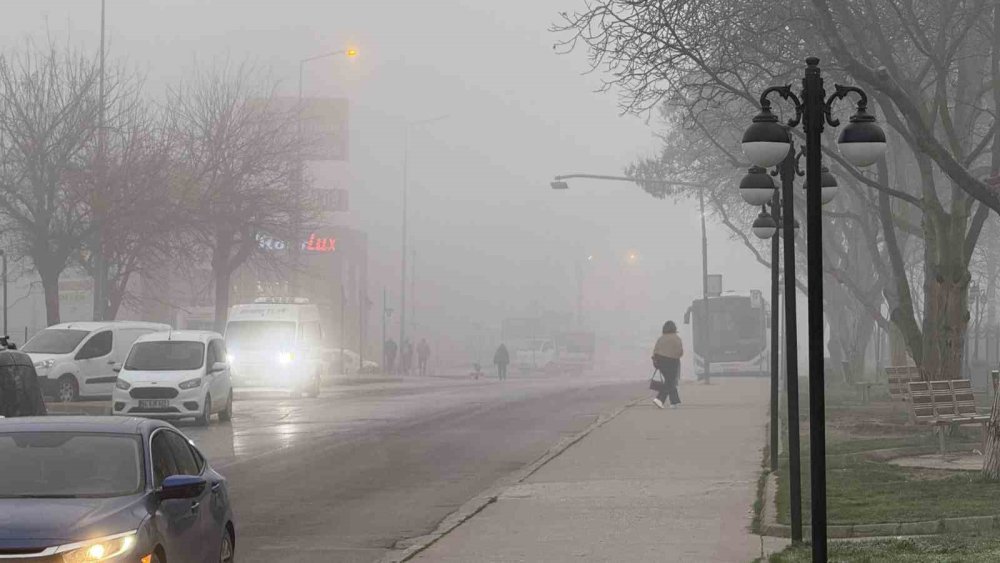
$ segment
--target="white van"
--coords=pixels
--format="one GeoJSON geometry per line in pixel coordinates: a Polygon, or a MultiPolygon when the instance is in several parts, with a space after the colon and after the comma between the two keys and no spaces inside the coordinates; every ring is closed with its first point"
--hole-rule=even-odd
{"type": "Polygon", "coordinates": [[[321,376],[328,370],[329,362],[318,308],[303,298],[259,298],[252,304],[235,305],[230,309],[225,334],[225,339],[233,372],[234,386],[249,385],[286,388],[295,393],[304,393],[311,397],[319,396],[321,376]]]}
{"type": "Polygon", "coordinates": [[[167,324],[130,321],[110,321],[106,322],[71,322],[54,325],[35,334],[22,348],[33,360],[42,387],[46,394],[53,396],[64,402],[76,401],[81,397],[110,396],[117,376],[113,368],[121,365],[134,342],[142,335],[171,329],[167,324]]]}
{"type": "Polygon", "coordinates": [[[232,419],[233,397],[229,365],[226,361],[226,349],[221,335],[212,331],[181,330],[155,333],[143,336],[136,341],[118,375],[112,399],[114,415],[145,416],[168,419],[194,418],[199,425],[207,425],[212,415],[217,413],[220,421],[228,421],[232,419]]]}

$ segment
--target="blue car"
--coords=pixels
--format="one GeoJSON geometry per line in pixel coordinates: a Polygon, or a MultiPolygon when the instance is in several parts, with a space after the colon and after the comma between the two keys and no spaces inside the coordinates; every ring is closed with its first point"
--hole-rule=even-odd
{"type": "Polygon", "coordinates": [[[235,531],[226,480],[212,469],[197,448],[168,422],[128,417],[32,417],[0,419],[0,562],[55,563],[125,562],[152,563],[233,562],[235,551],[235,531]]]}

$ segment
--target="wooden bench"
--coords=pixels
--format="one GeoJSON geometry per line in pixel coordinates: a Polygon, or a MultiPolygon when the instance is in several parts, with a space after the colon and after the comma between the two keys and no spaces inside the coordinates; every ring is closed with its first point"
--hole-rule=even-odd
{"type": "Polygon", "coordinates": [[[929,382],[921,381],[907,383],[911,416],[916,423],[930,425],[939,437],[940,454],[944,457],[946,449],[946,434],[961,425],[980,425],[982,430],[982,445],[984,452],[987,433],[986,425],[990,419],[989,415],[980,414],[977,409],[971,383],[967,378],[958,380],[936,381],[929,382]]]}
{"type": "Polygon", "coordinates": [[[891,400],[907,400],[908,390],[908,384],[912,382],[918,382],[922,381],[922,377],[917,366],[889,366],[884,368],[887,378],[889,393],[891,400]]]}

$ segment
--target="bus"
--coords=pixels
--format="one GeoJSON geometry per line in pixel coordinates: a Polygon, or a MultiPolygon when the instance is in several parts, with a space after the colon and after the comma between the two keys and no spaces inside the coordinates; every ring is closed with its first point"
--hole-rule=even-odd
{"type": "Polygon", "coordinates": [[[692,324],[694,369],[699,378],[703,376],[707,358],[711,376],[768,376],[770,372],[769,343],[770,314],[768,302],[764,300],[760,290],[752,290],[747,293],[729,292],[719,296],[695,300],[685,315],[685,324],[692,324]]]}

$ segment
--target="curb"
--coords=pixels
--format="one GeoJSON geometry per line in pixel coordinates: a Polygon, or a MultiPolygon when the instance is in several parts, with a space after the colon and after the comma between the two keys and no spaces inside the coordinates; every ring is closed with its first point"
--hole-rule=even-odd
{"type": "Polygon", "coordinates": [[[443,519],[434,531],[426,535],[399,541],[390,552],[378,560],[378,563],[401,563],[409,560],[493,503],[509,488],[522,482],[592,432],[615,418],[625,411],[649,398],[643,397],[634,400],[613,411],[599,415],[597,420],[576,435],[564,438],[551,447],[536,461],[500,479],[496,484],[467,502],[443,519]]]}
{"type": "Polygon", "coordinates": [[[85,415],[98,416],[111,414],[111,406],[110,401],[90,401],[70,403],[54,402],[45,402],[46,410],[48,415],[85,415]]]}
{"type": "MultiPolygon", "coordinates": [[[[829,539],[870,538],[931,535],[946,533],[958,533],[981,532],[1000,530],[1000,514],[987,516],[953,517],[926,521],[836,525],[827,525],[827,531],[829,539]]],[[[776,516],[777,509],[776,500],[777,478],[773,472],[766,481],[764,494],[765,502],[762,510],[760,535],[765,536],[787,538],[791,538],[791,526],[777,523],[776,516]]],[[[804,523],[802,532],[805,539],[811,536],[811,526],[804,523]]]]}

